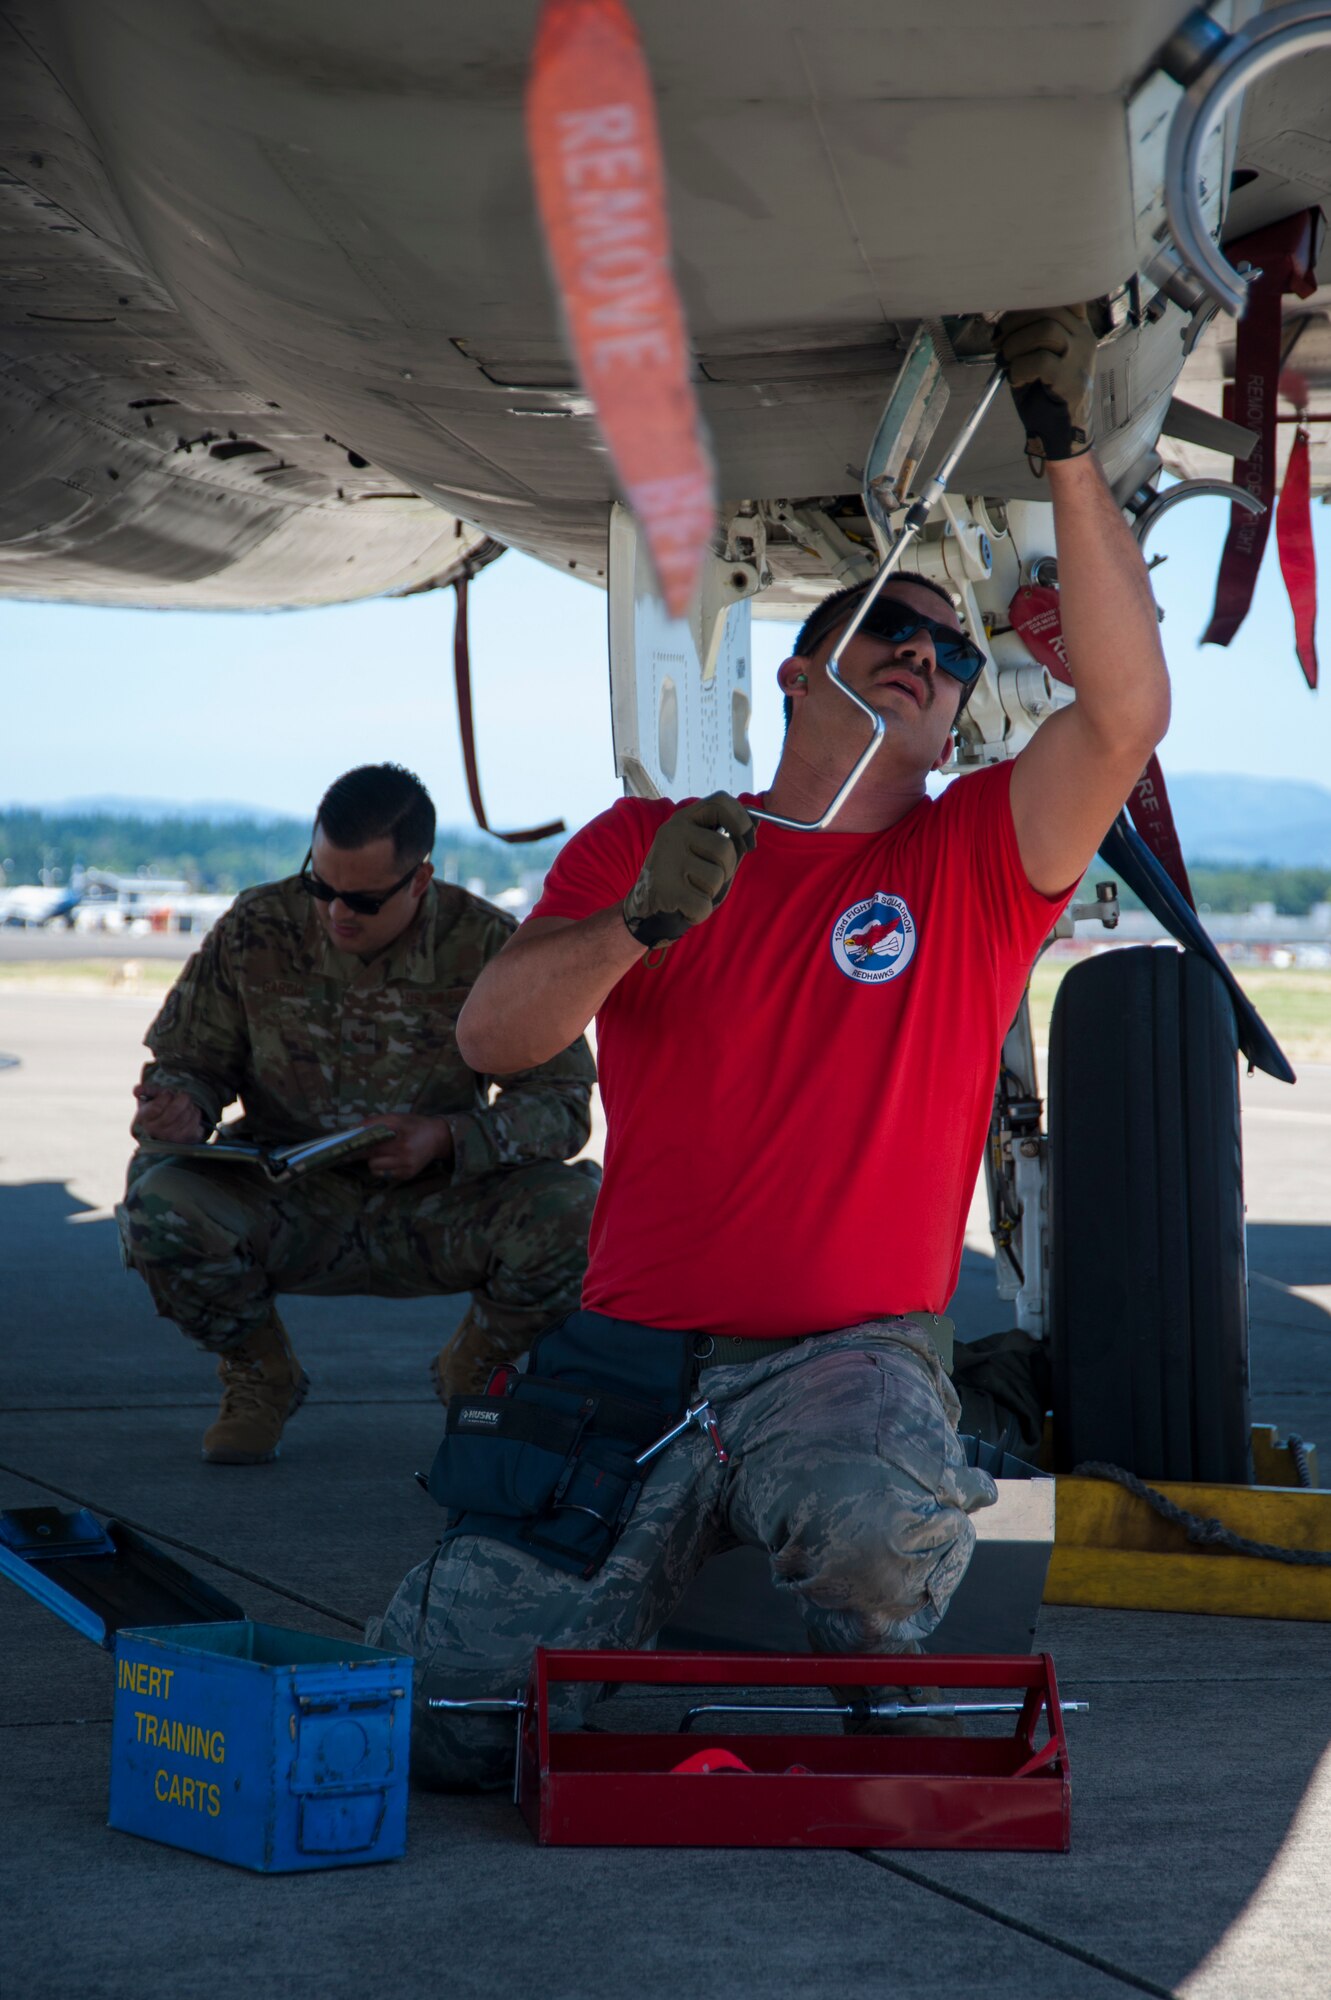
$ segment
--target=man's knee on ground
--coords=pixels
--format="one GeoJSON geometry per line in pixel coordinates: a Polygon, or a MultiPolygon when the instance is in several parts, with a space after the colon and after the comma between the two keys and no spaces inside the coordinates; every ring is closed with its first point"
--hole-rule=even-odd
{"type": "Polygon", "coordinates": [[[856,1503],[813,1511],[773,1557],[773,1574],[796,1591],[819,1619],[831,1619],[843,1634],[842,1646],[874,1650],[889,1635],[916,1638],[939,1623],[970,1559],[976,1536],[967,1513],[920,1488],[911,1494],[898,1485],[861,1496],[856,1503]]]}

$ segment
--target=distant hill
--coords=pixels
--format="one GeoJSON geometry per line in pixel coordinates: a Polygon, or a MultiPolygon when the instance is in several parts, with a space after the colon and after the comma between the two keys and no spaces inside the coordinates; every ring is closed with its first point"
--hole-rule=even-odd
{"type": "Polygon", "coordinates": [[[1302,868],[1331,868],[1331,789],[1309,782],[1259,779],[1237,775],[1173,774],[1166,768],[1167,785],[1185,858],[1189,861],[1302,868]]]}

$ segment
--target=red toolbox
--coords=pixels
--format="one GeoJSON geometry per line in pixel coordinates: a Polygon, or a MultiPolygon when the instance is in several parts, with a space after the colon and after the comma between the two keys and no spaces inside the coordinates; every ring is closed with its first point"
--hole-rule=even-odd
{"type": "Polygon", "coordinates": [[[534,1835],[545,1845],[892,1848],[1066,1851],[1070,1844],[1070,1779],[1062,1713],[1050,1656],[904,1656],[766,1657],[752,1655],[539,1649],[522,1715],[517,1797],[534,1835]],[[618,1683],[624,1689],[746,1689],[757,1704],[780,1702],[779,1690],[894,1689],[918,1684],[924,1672],[946,1702],[960,1691],[978,1690],[985,1705],[1006,1694],[1015,1713],[1011,1734],[880,1735],[732,1733],[699,1716],[702,1728],[636,1733],[551,1727],[551,1693],[566,1682],[618,1683]]]}

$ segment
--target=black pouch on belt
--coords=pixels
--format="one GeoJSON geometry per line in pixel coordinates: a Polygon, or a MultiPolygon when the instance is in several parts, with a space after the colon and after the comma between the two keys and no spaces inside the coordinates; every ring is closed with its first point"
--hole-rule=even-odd
{"type": "Polygon", "coordinates": [[[444,1539],[475,1532],[525,1549],[551,1564],[589,1578],[602,1565],[630,1516],[649,1469],[636,1467],[635,1457],[683,1415],[695,1375],[694,1336],[579,1311],[547,1330],[533,1343],[526,1373],[498,1370],[485,1396],[450,1399],[445,1435],[430,1472],[429,1491],[451,1515],[444,1539]]]}

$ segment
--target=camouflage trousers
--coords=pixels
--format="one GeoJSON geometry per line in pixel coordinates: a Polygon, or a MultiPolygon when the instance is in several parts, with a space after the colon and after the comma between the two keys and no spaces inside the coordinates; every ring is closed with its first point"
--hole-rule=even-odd
{"type": "MultiPolygon", "coordinates": [[[[411,1766],[416,1780],[433,1786],[498,1787],[511,1779],[514,1731],[511,1719],[430,1709],[430,1697],[496,1699],[526,1687],[535,1646],[640,1648],[652,1641],[706,1558],[741,1543],[766,1548],[777,1587],[795,1596],[815,1652],[912,1652],[939,1621],[968,1563],[975,1539],[969,1514],[998,1497],[988,1474],[968,1467],[955,1430],[958,1402],[928,1337],[905,1320],[884,1320],[816,1336],[754,1363],[703,1368],[699,1389],[715,1406],[730,1462],[720,1466],[707,1439],[693,1427],[656,1461],[625,1530],[602,1568],[588,1581],[547,1565],[525,1551],[478,1535],[452,1537],[405,1577],[384,1615],[367,1625],[368,1642],[416,1657],[411,1766]]],[[[569,1688],[556,1715],[563,1725],[575,1723],[598,1694],[591,1688],[569,1688]]]]}
{"type": "Polygon", "coordinates": [[[131,1163],[126,1199],[117,1212],[125,1263],[143,1276],[159,1314],[172,1319],[202,1348],[221,1352],[260,1329],[279,1294],[409,1297],[471,1291],[470,1305],[440,1364],[441,1394],[469,1393],[482,1388],[490,1368],[523,1353],[537,1333],[578,1305],[598,1175],[554,1161],[511,1168],[455,1186],[439,1173],[385,1186],[360,1171],[313,1174],[279,1190],[244,1168],[196,1167],[161,1155],[139,1155],[131,1163]]]}

